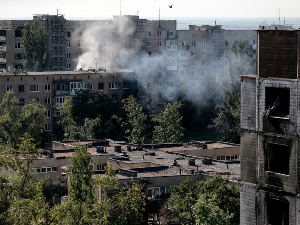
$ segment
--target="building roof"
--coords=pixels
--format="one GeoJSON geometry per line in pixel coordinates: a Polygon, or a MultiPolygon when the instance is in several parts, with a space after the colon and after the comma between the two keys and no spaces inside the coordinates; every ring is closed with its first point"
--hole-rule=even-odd
{"type": "MultiPolygon", "coordinates": [[[[240,178],[240,165],[239,160],[213,160],[206,157],[200,157],[190,154],[182,153],[183,151],[194,150],[200,151],[203,150],[209,150],[235,148],[239,149],[239,145],[219,142],[191,142],[187,145],[177,144],[147,145],[141,147],[141,146],[130,145],[124,142],[114,142],[110,140],[108,145],[101,146],[102,152],[98,153],[97,149],[100,146],[93,146],[94,141],[83,141],[79,144],[89,146],[89,151],[92,156],[106,156],[110,162],[116,163],[118,168],[117,171],[123,170],[125,171],[134,173],[136,177],[150,177],[169,176],[182,175],[197,174],[214,175],[219,174],[224,177],[228,177],[231,181],[238,181],[240,178]]],[[[63,149],[60,154],[57,148],[53,155],[55,158],[60,157],[71,157],[73,153],[72,151],[78,143],[74,142],[59,142],[71,150],[67,152],[63,149]]],[[[117,176],[121,179],[125,179],[129,177],[126,174],[119,172],[117,176]]]]}

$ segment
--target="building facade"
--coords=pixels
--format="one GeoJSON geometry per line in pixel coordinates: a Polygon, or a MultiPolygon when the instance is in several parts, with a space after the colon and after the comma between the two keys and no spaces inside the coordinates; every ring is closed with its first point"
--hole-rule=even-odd
{"type": "Polygon", "coordinates": [[[241,224],[300,224],[299,173],[299,122],[299,47],[300,40],[299,31],[295,30],[265,30],[261,29],[257,31],[258,49],[258,75],[242,76],[241,81],[241,195],[241,224]]]}
{"type": "Polygon", "coordinates": [[[118,105],[120,110],[122,106],[121,100],[131,95],[136,96],[137,88],[136,80],[133,71],[122,69],[124,70],[104,71],[85,71],[35,72],[21,73],[16,75],[9,73],[2,73],[0,76],[0,100],[9,91],[13,91],[18,98],[20,107],[30,102],[31,99],[34,99],[45,106],[47,111],[46,116],[49,122],[45,129],[45,143],[49,144],[53,141],[63,139],[62,127],[56,123],[60,118],[60,117],[57,107],[63,104],[66,96],[73,96],[76,101],[77,92],[86,89],[96,92],[103,89],[118,105]]]}
{"type": "MultiPolygon", "coordinates": [[[[218,77],[224,77],[227,73],[227,60],[223,54],[231,54],[230,46],[240,40],[245,40],[249,51],[255,58],[256,52],[256,32],[249,30],[224,30],[221,25],[214,24],[214,26],[204,25],[200,26],[190,25],[188,30],[177,30],[177,20],[152,20],[142,19],[137,16],[114,16],[112,20],[94,20],[84,21],[68,20],[62,15],[38,15],[33,15],[33,19],[37,19],[40,25],[45,27],[47,31],[47,53],[49,57],[49,71],[73,71],[81,68],[86,69],[93,68],[98,69],[102,67],[109,69],[121,68],[134,70],[139,84],[139,99],[146,102],[150,100],[162,103],[164,99],[171,100],[176,99],[179,93],[184,91],[185,87],[189,89],[189,96],[204,95],[211,89],[211,81],[218,77]]],[[[7,71],[13,71],[18,68],[22,68],[22,30],[25,23],[34,21],[12,20],[1,20],[0,25],[0,70],[7,71]]]]}

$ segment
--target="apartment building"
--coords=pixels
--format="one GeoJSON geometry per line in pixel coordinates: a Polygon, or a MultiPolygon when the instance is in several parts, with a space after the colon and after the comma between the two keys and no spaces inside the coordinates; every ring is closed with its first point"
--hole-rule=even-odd
{"type": "Polygon", "coordinates": [[[65,97],[69,95],[75,98],[76,101],[77,92],[81,90],[87,89],[95,92],[99,90],[104,90],[118,105],[120,110],[122,106],[121,100],[131,95],[136,96],[137,88],[136,80],[133,71],[122,69],[124,70],[102,71],[97,71],[93,70],[87,71],[74,71],[31,72],[15,74],[9,73],[0,73],[0,98],[1,100],[7,91],[14,91],[15,95],[19,98],[19,105],[21,106],[27,103],[32,99],[36,99],[39,103],[44,105],[47,110],[46,116],[49,122],[45,129],[45,143],[49,144],[53,141],[63,139],[62,127],[56,123],[60,118],[60,117],[57,107],[63,105],[65,97]]]}
{"type": "Polygon", "coordinates": [[[257,33],[258,47],[258,74],[242,76],[241,81],[241,211],[240,224],[300,224],[299,171],[299,119],[299,52],[300,34],[297,30],[259,29],[257,33]]]}
{"type": "MultiPolygon", "coordinates": [[[[187,86],[190,96],[205,95],[211,88],[211,82],[215,77],[227,75],[227,61],[224,57],[225,53],[231,54],[230,46],[240,40],[248,41],[247,49],[255,56],[256,52],[256,31],[244,30],[224,30],[221,25],[214,24],[214,26],[204,25],[199,26],[190,25],[188,30],[177,30],[177,20],[152,20],[142,19],[137,16],[114,16],[112,20],[68,20],[62,15],[36,15],[32,16],[47,30],[47,52],[49,56],[49,71],[71,71],[82,68],[84,69],[104,67],[108,69],[121,68],[134,70],[139,84],[139,99],[146,102],[150,100],[162,103],[164,99],[173,100],[187,86]]],[[[0,23],[0,70],[11,71],[17,68],[22,68],[22,35],[21,31],[25,23],[33,21],[3,20],[0,23]]]]}

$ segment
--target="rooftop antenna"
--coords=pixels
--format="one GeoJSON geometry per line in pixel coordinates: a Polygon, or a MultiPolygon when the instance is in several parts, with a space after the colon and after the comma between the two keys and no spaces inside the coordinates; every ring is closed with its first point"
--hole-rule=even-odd
{"type": "Polygon", "coordinates": [[[280,7],[277,11],[279,14],[279,26],[280,24],[280,7]]]}
{"type": "Polygon", "coordinates": [[[139,14],[139,10],[137,10],[137,17],[139,14]]]}
{"type": "Polygon", "coordinates": [[[161,27],[160,20],[160,6],[159,9],[159,29],[161,27]]]}
{"type": "Polygon", "coordinates": [[[120,1],[120,17],[121,15],[121,0],[120,1]]]}
{"type": "Polygon", "coordinates": [[[57,10],[57,16],[58,14],[58,8],[57,10]]]}

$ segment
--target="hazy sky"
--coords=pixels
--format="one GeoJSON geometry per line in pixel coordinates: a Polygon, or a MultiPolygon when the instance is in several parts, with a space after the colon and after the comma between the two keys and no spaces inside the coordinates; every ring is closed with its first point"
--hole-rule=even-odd
{"type": "MultiPolygon", "coordinates": [[[[138,10],[140,18],[154,17],[158,17],[160,8],[161,20],[165,17],[252,17],[279,17],[278,9],[280,8],[280,14],[281,18],[300,17],[299,8],[300,10],[300,0],[222,0],[121,0],[121,11],[122,15],[137,15],[138,10]],[[173,4],[173,9],[167,6],[173,4]]],[[[95,17],[107,17],[112,18],[112,15],[120,15],[120,0],[6,0],[1,2],[1,9],[0,18],[27,18],[31,19],[33,14],[56,14],[58,9],[58,14],[64,14],[66,18],[95,17]]]]}

